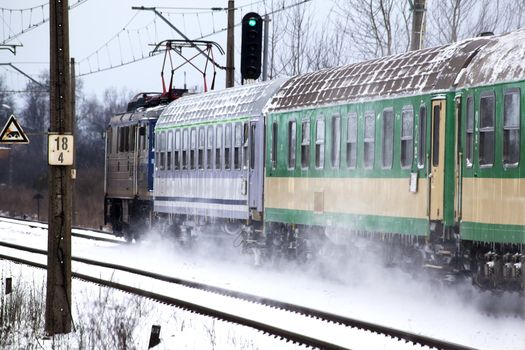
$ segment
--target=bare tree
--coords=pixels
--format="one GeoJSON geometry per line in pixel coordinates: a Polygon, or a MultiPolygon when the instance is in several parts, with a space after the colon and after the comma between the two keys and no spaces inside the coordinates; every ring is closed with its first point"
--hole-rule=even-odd
{"type": "Polygon", "coordinates": [[[354,52],[362,58],[366,59],[384,56],[407,51],[410,44],[410,35],[409,28],[411,17],[410,10],[406,1],[387,0],[349,0],[344,2],[335,2],[337,12],[340,17],[352,18],[353,22],[347,29],[348,41],[354,45],[354,52]]]}

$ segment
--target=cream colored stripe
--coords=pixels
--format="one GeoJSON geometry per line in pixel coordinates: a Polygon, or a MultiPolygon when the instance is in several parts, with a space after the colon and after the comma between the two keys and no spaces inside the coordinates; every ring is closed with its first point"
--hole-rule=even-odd
{"type": "Polygon", "coordinates": [[[418,179],[418,191],[414,193],[409,192],[409,178],[396,179],[332,178],[290,178],[268,177],[265,180],[265,207],[297,210],[314,211],[314,208],[319,211],[319,205],[326,212],[347,213],[365,215],[375,215],[401,217],[425,218],[427,213],[427,179],[418,179]]]}
{"type": "Polygon", "coordinates": [[[496,224],[525,225],[525,179],[506,179],[476,178],[463,178],[462,207],[462,220],[464,221],[496,224]]]}

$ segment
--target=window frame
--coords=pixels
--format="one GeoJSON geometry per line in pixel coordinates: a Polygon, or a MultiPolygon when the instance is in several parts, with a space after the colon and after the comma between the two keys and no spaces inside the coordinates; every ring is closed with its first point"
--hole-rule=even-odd
{"type": "Polygon", "coordinates": [[[474,146],[475,124],[475,114],[474,101],[474,97],[472,94],[467,96],[465,110],[466,108],[465,143],[464,147],[465,157],[465,166],[472,169],[474,161],[474,146]]]}
{"type": "Polygon", "coordinates": [[[215,131],[213,125],[209,125],[206,129],[207,129],[206,134],[206,155],[205,170],[209,170],[213,169],[213,155],[215,147],[214,142],[215,131]]]}
{"type": "Polygon", "coordinates": [[[513,87],[504,90],[503,95],[503,117],[502,146],[502,162],[504,168],[515,168],[519,166],[521,154],[521,119],[521,89],[518,87],[513,87]],[[506,131],[513,131],[517,131],[517,161],[512,163],[506,162],[508,157],[505,151],[506,147],[507,135],[506,131]],[[512,95],[517,95],[518,108],[517,115],[517,125],[506,125],[507,118],[507,110],[506,97],[512,95]]]}
{"type": "Polygon", "coordinates": [[[331,118],[331,154],[330,161],[332,169],[336,169],[340,168],[341,158],[341,141],[342,139],[341,134],[342,130],[341,125],[341,115],[338,113],[334,113],[331,118]]]}
{"type": "Polygon", "coordinates": [[[315,169],[324,169],[325,165],[325,151],[326,129],[326,124],[324,116],[322,114],[316,118],[315,131],[315,169]],[[319,132],[319,125],[322,125],[322,133],[319,132]]]}
{"type": "Polygon", "coordinates": [[[271,136],[272,138],[270,143],[271,147],[270,157],[271,167],[274,171],[277,167],[278,153],[277,154],[278,140],[278,122],[274,120],[272,123],[271,136]]]}
{"type": "Polygon", "coordinates": [[[223,143],[224,135],[223,126],[221,125],[216,125],[215,128],[215,154],[214,169],[217,170],[223,170],[223,143]]]}
{"type": "Polygon", "coordinates": [[[478,132],[479,136],[478,151],[478,161],[480,168],[493,168],[495,161],[496,132],[496,96],[495,91],[491,90],[489,91],[485,91],[480,94],[479,103],[479,125],[478,132]],[[485,121],[482,115],[482,100],[491,98],[493,102],[492,109],[492,126],[482,126],[482,122],[485,121]],[[481,153],[485,151],[484,147],[485,135],[492,133],[492,150],[492,162],[486,162],[484,154],[481,153]]]}
{"type": "Polygon", "coordinates": [[[382,134],[381,141],[382,139],[381,156],[381,161],[382,169],[392,169],[394,161],[394,149],[395,141],[394,143],[395,127],[395,116],[393,107],[388,107],[383,109],[382,114],[382,129],[381,127],[382,134]],[[390,136],[390,140],[388,146],[387,143],[387,136],[390,136]],[[387,115],[390,120],[390,124],[387,124],[387,115]],[[388,125],[392,126],[389,130],[385,130],[388,125]],[[386,149],[387,146],[389,149],[386,149]]]}
{"type": "Polygon", "coordinates": [[[427,131],[427,124],[428,118],[427,107],[425,103],[423,103],[419,106],[418,117],[418,133],[417,138],[418,144],[417,161],[417,165],[418,169],[424,169],[426,165],[426,160],[427,156],[426,152],[427,148],[427,142],[428,138],[427,131]]]}
{"type": "Polygon", "coordinates": [[[291,170],[295,169],[296,163],[297,140],[297,123],[295,119],[288,120],[288,130],[287,128],[288,134],[288,155],[287,159],[288,163],[288,169],[291,170]]]}
{"type": "Polygon", "coordinates": [[[374,111],[366,111],[364,114],[363,142],[363,169],[374,169],[375,161],[375,146],[376,120],[376,116],[374,111]],[[367,119],[372,120],[372,137],[367,137],[367,119]],[[371,159],[367,159],[367,145],[370,149],[371,144],[371,159]]]}
{"type": "Polygon", "coordinates": [[[305,170],[309,168],[310,164],[310,154],[311,130],[311,126],[310,119],[302,119],[301,122],[301,169],[305,170]]]}
{"type": "Polygon", "coordinates": [[[223,166],[224,170],[226,170],[230,171],[232,168],[232,138],[233,140],[232,133],[232,125],[231,123],[227,123],[225,124],[224,125],[224,159],[223,166]]]}
{"type": "Polygon", "coordinates": [[[409,169],[412,167],[414,159],[414,110],[412,105],[407,105],[403,107],[401,114],[400,142],[400,165],[401,169],[409,169]],[[410,120],[410,129],[408,135],[404,134],[405,129],[405,125],[404,120],[406,115],[408,115],[408,120],[410,120]],[[408,153],[410,156],[408,159],[406,156],[408,153]]]}
{"type": "Polygon", "coordinates": [[[346,124],[346,147],[345,151],[346,159],[346,165],[348,169],[357,169],[357,157],[358,151],[357,153],[358,146],[357,148],[358,140],[358,114],[355,112],[349,112],[347,117],[346,124]],[[351,124],[351,120],[355,120],[352,126],[355,126],[354,130],[351,130],[351,124]],[[353,164],[349,161],[353,159],[353,164]],[[353,154],[353,158],[349,157],[353,154]]]}

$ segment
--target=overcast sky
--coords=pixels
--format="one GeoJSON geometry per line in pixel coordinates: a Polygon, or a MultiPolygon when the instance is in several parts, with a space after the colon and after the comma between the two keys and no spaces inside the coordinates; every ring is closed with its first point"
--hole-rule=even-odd
{"type": "MultiPolygon", "coordinates": [[[[209,11],[211,7],[227,7],[228,0],[194,0],[190,1],[176,0],[86,0],[70,11],[70,56],[77,60],[76,74],[84,74],[113,66],[143,57],[147,57],[152,48],[149,44],[157,43],[163,39],[180,37],[152,12],[131,10],[131,6],[164,7],[172,7],[169,9],[160,9],[174,25],[192,39],[215,32],[219,32],[205,39],[215,41],[226,51],[226,31],[220,31],[227,26],[226,11],[209,11]]],[[[134,92],[143,91],[161,91],[160,71],[162,67],[163,54],[152,58],[103,72],[81,76],[86,93],[101,96],[102,91],[107,87],[128,88],[134,92]]],[[[16,56],[6,50],[0,50],[0,63],[11,63],[31,76],[36,77],[49,68],[49,24],[45,23],[7,42],[7,44],[24,45],[16,49],[16,56]]],[[[0,42],[49,16],[49,7],[44,0],[1,0],[0,5],[0,42]],[[27,9],[35,6],[38,8],[24,11],[10,11],[6,9],[27,9]]],[[[203,78],[192,66],[187,65],[176,72],[175,85],[180,88],[184,83],[184,71],[188,87],[203,86],[203,78]]],[[[28,80],[10,67],[0,66],[0,74],[5,77],[9,90],[22,90],[28,80]]],[[[236,24],[246,12],[254,11],[264,14],[263,1],[236,0],[236,24]]],[[[240,28],[237,27],[235,35],[236,52],[235,63],[237,75],[240,67],[239,55],[240,51],[240,28]]],[[[220,69],[217,73],[216,88],[223,88],[225,83],[225,73],[220,69]]],[[[214,55],[219,64],[225,65],[227,57],[214,50],[214,55]]],[[[175,67],[183,62],[180,57],[173,55],[175,67]]],[[[185,48],[184,53],[191,57],[195,51],[185,48]]],[[[199,68],[203,68],[204,60],[195,61],[199,68]]],[[[69,5],[76,5],[80,0],[69,0],[69,5]]],[[[169,80],[169,62],[164,73],[169,80]]],[[[208,67],[208,76],[212,77],[213,71],[208,67]]],[[[299,0],[290,0],[286,3],[294,3],[299,0]]]]}

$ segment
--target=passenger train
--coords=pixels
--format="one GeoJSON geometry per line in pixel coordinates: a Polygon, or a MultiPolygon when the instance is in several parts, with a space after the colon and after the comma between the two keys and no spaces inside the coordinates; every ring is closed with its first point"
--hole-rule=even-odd
{"type": "Polygon", "coordinates": [[[200,94],[185,95],[169,103],[150,106],[137,104],[126,113],[114,116],[107,131],[105,219],[116,233],[133,237],[150,225],[160,223],[176,236],[187,239],[211,232],[212,227],[241,237],[244,249],[256,249],[265,256],[282,255],[309,260],[325,242],[343,245],[362,235],[384,242],[387,249],[421,265],[470,272],[475,283],[483,287],[524,290],[525,204],[525,111],[525,29],[507,34],[477,37],[448,45],[420,50],[271,81],[200,94]]]}

